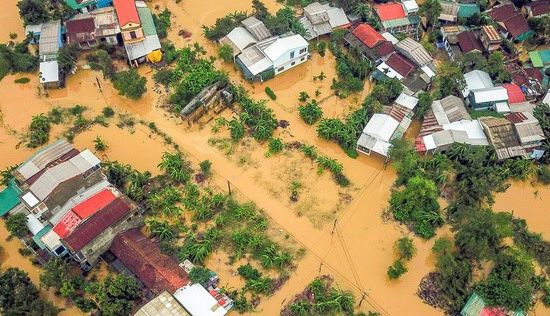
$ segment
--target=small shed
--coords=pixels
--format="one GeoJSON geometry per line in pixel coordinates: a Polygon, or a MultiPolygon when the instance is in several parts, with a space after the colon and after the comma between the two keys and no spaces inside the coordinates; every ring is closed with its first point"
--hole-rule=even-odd
{"type": "Polygon", "coordinates": [[[0,193],[0,217],[5,215],[19,204],[21,203],[18,197],[21,191],[12,179],[8,184],[0,193]]]}
{"type": "Polygon", "coordinates": [[[201,284],[195,284],[183,287],[177,290],[174,294],[174,296],[179,303],[193,316],[224,316],[228,312],[201,284]]]}

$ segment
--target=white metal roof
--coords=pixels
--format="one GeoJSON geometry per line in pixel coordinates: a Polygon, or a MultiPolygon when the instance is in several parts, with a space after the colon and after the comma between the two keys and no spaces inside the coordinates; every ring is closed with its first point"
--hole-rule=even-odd
{"type": "Polygon", "coordinates": [[[193,316],[224,316],[227,312],[207,290],[199,284],[194,284],[192,285],[183,287],[177,290],[174,294],[174,296],[179,303],[193,316]]]}
{"type": "Polygon", "coordinates": [[[39,74],[40,82],[43,83],[54,83],[59,81],[59,66],[57,60],[52,60],[50,61],[46,61],[40,62],[39,67],[39,74]]]}
{"type": "Polygon", "coordinates": [[[400,123],[393,118],[386,114],[376,113],[371,118],[363,130],[363,133],[374,137],[379,140],[382,140],[388,142],[400,123]]]}
{"type": "Polygon", "coordinates": [[[384,156],[388,156],[389,147],[390,149],[391,145],[389,142],[378,140],[372,136],[371,135],[361,134],[357,142],[357,145],[375,152],[384,156]]]}
{"type": "Polygon", "coordinates": [[[401,1],[407,13],[417,12],[419,9],[419,7],[415,0],[403,0],[405,1],[401,1]]]}
{"type": "Polygon", "coordinates": [[[400,41],[392,34],[388,32],[381,33],[381,35],[388,41],[395,45],[396,44],[400,41]]]}
{"type": "Polygon", "coordinates": [[[498,102],[495,104],[495,108],[498,113],[506,113],[511,112],[511,110],[507,102],[498,102]]]}
{"type": "Polygon", "coordinates": [[[39,24],[35,25],[27,25],[25,28],[25,35],[30,34],[28,33],[33,33],[34,35],[38,35],[42,32],[41,31],[42,24],[39,24]]]}
{"type": "Polygon", "coordinates": [[[475,102],[480,103],[490,102],[503,101],[508,101],[508,94],[505,88],[501,86],[492,87],[481,89],[472,90],[474,97],[475,102]]]}
{"type": "Polygon", "coordinates": [[[241,51],[253,44],[255,44],[257,41],[249,31],[247,31],[244,27],[240,27],[240,26],[235,28],[226,36],[228,40],[229,40],[241,51]]]}
{"type": "Polygon", "coordinates": [[[381,72],[385,74],[388,78],[396,78],[400,80],[402,80],[404,77],[384,62],[381,63],[381,64],[377,66],[377,69],[381,72]]]}
{"type": "Polygon", "coordinates": [[[466,83],[465,89],[462,94],[466,97],[469,93],[469,92],[473,90],[489,88],[494,87],[494,85],[488,73],[484,71],[480,70],[473,70],[463,75],[466,83]]]}
{"type": "Polygon", "coordinates": [[[27,226],[32,235],[35,235],[42,230],[45,226],[45,225],[40,222],[34,215],[35,214],[28,214],[27,217],[27,226]]]}
{"type": "Polygon", "coordinates": [[[350,23],[343,9],[334,7],[330,7],[327,11],[327,13],[329,17],[329,22],[332,28],[335,28],[346,25],[350,23]]]}
{"type": "Polygon", "coordinates": [[[433,78],[435,75],[435,73],[429,66],[425,65],[426,66],[422,66],[421,69],[429,78],[433,78]]]}
{"type": "Polygon", "coordinates": [[[161,49],[160,39],[159,41],[158,35],[150,35],[146,36],[144,40],[136,43],[131,43],[125,44],[125,46],[128,57],[129,60],[133,60],[141,58],[154,51],[161,49]]]}
{"type": "Polygon", "coordinates": [[[413,110],[416,106],[418,103],[419,99],[404,93],[401,93],[395,101],[395,103],[399,104],[411,110],[413,110]]]}
{"type": "Polygon", "coordinates": [[[281,57],[282,55],[291,50],[309,46],[308,43],[301,35],[290,35],[292,36],[283,37],[279,38],[266,48],[265,47],[264,52],[268,58],[272,61],[274,61],[281,57]]]}
{"type": "Polygon", "coordinates": [[[75,148],[65,140],[59,140],[43,148],[33,155],[18,167],[16,171],[26,180],[34,175],[44,168],[50,163],[75,148]]]}

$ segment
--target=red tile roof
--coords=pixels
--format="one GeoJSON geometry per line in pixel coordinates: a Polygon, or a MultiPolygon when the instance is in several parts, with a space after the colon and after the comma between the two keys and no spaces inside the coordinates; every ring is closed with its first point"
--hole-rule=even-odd
{"type": "Polygon", "coordinates": [[[503,84],[502,86],[507,90],[508,98],[508,102],[511,104],[523,102],[525,102],[525,96],[519,86],[515,84],[503,84]]]}
{"type": "Polygon", "coordinates": [[[69,236],[64,239],[65,243],[69,246],[71,250],[75,252],[79,251],[106,229],[119,221],[132,210],[130,203],[125,197],[119,197],[111,203],[98,212],[93,216],[79,225],[69,236]]]}
{"type": "Polygon", "coordinates": [[[529,31],[530,29],[529,25],[527,21],[524,16],[520,13],[518,13],[505,20],[504,23],[505,26],[507,31],[515,38],[529,31]]]}
{"type": "Polygon", "coordinates": [[[386,41],[384,37],[379,33],[371,26],[368,24],[361,24],[352,31],[352,34],[356,36],[359,40],[367,46],[367,47],[372,48],[380,44],[385,41],[386,41]]]}
{"type": "Polygon", "coordinates": [[[414,64],[405,57],[397,53],[393,53],[388,59],[386,62],[387,65],[404,77],[406,77],[415,69],[414,64]]]}
{"type": "Polygon", "coordinates": [[[120,26],[123,27],[129,23],[141,24],[139,17],[137,9],[135,4],[135,0],[114,0],[113,5],[116,11],[118,20],[120,26]]]}
{"type": "Polygon", "coordinates": [[[405,12],[402,5],[400,3],[390,2],[391,3],[379,4],[374,6],[375,9],[381,21],[385,21],[403,18],[407,17],[406,16],[405,12]]]}
{"type": "Polygon", "coordinates": [[[154,293],[158,294],[166,290],[172,294],[177,290],[190,282],[187,273],[170,257],[161,253],[158,245],[142,234],[139,229],[135,228],[119,234],[116,236],[110,249],[113,254],[154,293]]]}
{"type": "Polygon", "coordinates": [[[82,219],[85,219],[93,215],[100,210],[112,202],[116,197],[110,190],[106,188],[88,199],[77,205],[71,210],[82,219]]]}
{"type": "Polygon", "coordinates": [[[494,20],[498,22],[502,22],[512,16],[516,13],[516,9],[514,5],[510,3],[498,6],[495,7],[489,11],[489,16],[494,20]]]}
{"type": "Polygon", "coordinates": [[[476,51],[482,52],[483,50],[481,43],[477,38],[474,32],[472,31],[465,31],[457,35],[458,43],[460,48],[463,53],[467,53],[478,50],[476,51]]]}
{"type": "Polygon", "coordinates": [[[505,316],[509,314],[505,312],[505,311],[499,308],[493,307],[484,307],[479,316],[505,316]]]}
{"type": "Polygon", "coordinates": [[[531,78],[538,81],[540,83],[542,83],[544,76],[542,72],[539,69],[535,68],[524,68],[525,71],[528,75],[531,78]]]}
{"type": "Polygon", "coordinates": [[[377,52],[378,56],[383,57],[381,56],[385,56],[395,51],[393,44],[389,41],[385,41],[383,42],[375,48],[377,52]]]}
{"type": "Polygon", "coordinates": [[[73,44],[87,41],[91,41],[95,39],[95,25],[94,18],[90,17],[88,18],[78,19],[66,21],[65,26],[66,24],[67,44],[73,44]]]}
{"type": "Polygon", "coordinates": [[[540,0],[538,1],[534,1],[528,4],[526,4],[526,6],[530,6],[533,17],[534,16],[544,15],[550,13],[550,1],[544,0],[540,0]]]}
{"type": "Polygon", "coordinates": [[[53,231],[61,238],[64,238],[74,230],[82,221],[74,212],[70,211],[61,218],[61,220],[53,227],[53,231]]]}

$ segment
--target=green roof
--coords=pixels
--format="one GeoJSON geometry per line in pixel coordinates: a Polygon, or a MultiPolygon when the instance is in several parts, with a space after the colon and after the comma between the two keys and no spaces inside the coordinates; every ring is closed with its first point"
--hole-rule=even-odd
{"type": "Polygon", "coordinates": [[[41,237],[42,237],[49,232],[52,228],[52,226],[51,225],[47,225],[42,229],[37,233],[37,234],[32,237],[33,241],[38,245],[40,249],[43,249],[47,246],[42,242],[41,237]]]}
{"type": "Polygon", "coordinates": [[[3,216],[20,203],[18,196],[21,192],[21,191],[17,186],[13,180],[12,180],[4,190],[0,192],[0,216],[3,216]]]}
{"type": "Polygon", "coordinates": [[[142,28],[145,36],[157,35],[156,29],[154,24],[153,19],[151,12],[148,8],[139,7],[137,8],[142,28]]]}
{"type": "MultiPolygon", "coordinates": [[[[469,298],[467,302],[462,309],[460,313],[461,316],[477,316],[481,315],[485,308],[492,308],[487,306],[482,297],[478,295],[475,291],[469,298]]],[[[524,311],[519,310],[508,315],[515,316],[528,316],[524,311]]]]}
{"type": "Polygon", "coordinates": [[[549,64],[550,64],[550,49],[546,50],[540,50],[529,52],[529,56],[534,67],[541,68],[549,64]]]}
{"type": "Polygon", "coordinates": [[[96,0],[83,0],[80,4],[75,0],[65,0],[65,3],[70,7],[75,10],[77,10],[87,6],[91,4],[95,3],[96,0]]]}
{"type": "Polygon", "coordinates": [[[477,13],[480,13],[480,7],[478,4],[460,3],[459,4],[458,18],[465,18],[470,17],[477,13]]]}

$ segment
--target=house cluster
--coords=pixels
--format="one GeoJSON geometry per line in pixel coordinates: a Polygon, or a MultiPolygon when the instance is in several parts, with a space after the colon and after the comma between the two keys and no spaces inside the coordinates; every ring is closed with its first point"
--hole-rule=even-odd
{"type": "Polygon", "coordinates": [[[74,260],[85,272],[101,260],[107,261],[116,271],[135,277],[146,298],[158,296],[140,310],[137,315],[147,315],[152,311],[173,310],[170,315],[223,316],[233,307],[233,301],[217,287],[218,277],[214,272],[206,284],[193,284],[188,277],[193,265],[189,260],[180,265],[170,257],[161,253],[159,245],[143,234],[139,229],[143,224],[143,209],[108,181],[102,169],[100,160],[89,150],[80,151],[64,140],[59,140],[40,150],[16,168],[13,173],[14,178],[4,190],[0,191],[0,216],[25,215],[29,238],[23,239],[27,246],[35,253],[40,262],[45,262],[51,258],[58,257],[74,260]]]}
{"type": "Polygon", "coordinates": [[[114,46],[123,45],[127,58],[128,63],[132,66],[137,66],[145,61],[158,62],[162,58],[161,46],[153,20],[152,13],[147,7],[144,1],[126,0],[65,0],[66,4],[79,13],[64,21],[54,21],[40,24],[40,25],[26,25],[26,33],[31,35],[32,43],[37,43],[40,58],[39,73],[40,82],[46,87],[59,87],[64,85],[64,73],[59,69],[58,58],[59,50],[65,45],[74,45],[83,51],[97,47],[101,44],[114,46]]]}

